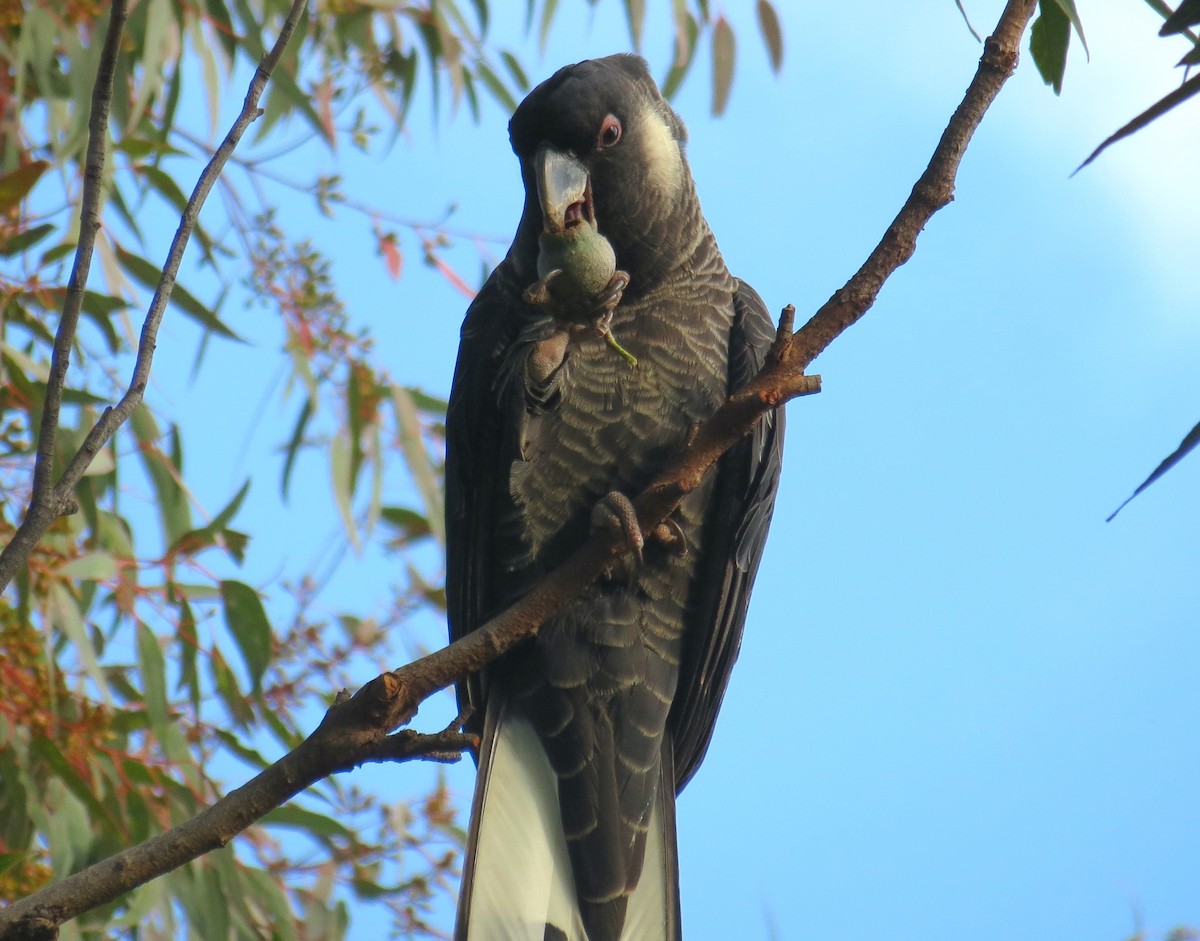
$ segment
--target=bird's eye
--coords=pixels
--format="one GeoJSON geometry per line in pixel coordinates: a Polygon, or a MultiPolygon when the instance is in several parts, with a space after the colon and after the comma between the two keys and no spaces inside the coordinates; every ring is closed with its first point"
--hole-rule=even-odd
{"type": "Polygon", "coordinates": [[[596,140],[596,146],[601,149],[613,146],[621,139],[622,127],[618,118],[609,113],[603,121],[596,140]]]}

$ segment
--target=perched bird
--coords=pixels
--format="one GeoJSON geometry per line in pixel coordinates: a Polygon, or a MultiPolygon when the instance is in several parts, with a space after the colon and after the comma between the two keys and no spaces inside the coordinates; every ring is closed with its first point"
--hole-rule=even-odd
{"type": "Polygon", "coordinates": [[[686,130],[637,56],[617,55],[564,67],[532,91],[508,125],[525,188],[525,206],[512,246],[467,311],[447,416],[447,587],[451,638],[462,637],[516,600],[587,538],[593,525],[619,527],[631,549],[610,571],[544,625],[536,639],[512,651],[458,689],[480,735],[479,768],[456,931],[458,941],[659,941],[680,938],[675,797],[702,761],[738,649],[751,588],[767,535],[780,469],[784,416],[769,414],[655,533],[638,533],[627,497],[638,492],[728,395],[757,373],[774,334],[772,321],[756,292],[729,273],[700,207],[684,152],[686,130]]]}

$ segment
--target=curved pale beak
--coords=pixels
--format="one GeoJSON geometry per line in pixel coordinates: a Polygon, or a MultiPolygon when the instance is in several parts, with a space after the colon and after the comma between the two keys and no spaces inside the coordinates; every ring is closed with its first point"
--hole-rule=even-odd
{"type": "Polygon", "coordinates": [[[557,234],[583,222],[591,222],[593,218],[588,171],[577,158],[543,143],[536,152],[534,158],[534,172],[542,215],[544,231],[557,234]]]}

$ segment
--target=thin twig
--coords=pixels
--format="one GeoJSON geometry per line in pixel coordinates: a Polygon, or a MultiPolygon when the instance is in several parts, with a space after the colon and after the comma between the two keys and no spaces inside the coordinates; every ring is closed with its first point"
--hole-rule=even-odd
{"type": "Polygon", "coordinates": [[[863,265],[798,332],[789,362],[803,369],[838,336],[864,315],[874,302],[885,280],[912,256],[918,236],[933,214],[953,199],[955,175],[971,137],[1003,85],[1017,65],[1020,39],[1037,7],[1037,0],[1009,0],[992,35],[988,38],[975,75],[946,128],[924,172],[913,188],[909,198],[863,265]]]}
{"type": "MultiPolygon", "coordinates": [[[[31,551],[63,509],[73,503],[72,491],[98,452],[129,417],[142,399],[149,377],[158,332],[186,248],[204,202],[246,129],[261,113],[257,103],[306,6],[305,0],[294,0],[272,49],[263,57],[249,85],[242,110],[198,180],[186,206],[168,252],[161,277],[144,320],[130,384],[117,405],[105,409],[53,487],[48,486],[50,460],[42,461],[42,450],[53,448],[54,433],[46,435],[47,421],[44,417],[35,472],[34,493],[29,510],[10,542],[0,554],[0,590],[4,589],[27,561],[31,551]],[[39,484],[45,489],[39,494],[39,484]]],[[[85,195],[92,176],[91,156],[96,135],[94,125],[85,181],[85,195]]],[[[101,125],[99,165],[94,172],[98,181],[103,169],[103,130],[107,117],[101,125]]],[[[105,116],[111,94],[111,73],[103,103],[105,116]]],[[[81,225],[80,251],[90,230],[81,225]]],[[[65,323],[72,293],[69,289],[63,317],[65,323]]],[[[56,338],[54,361],[58,363],[60,340],[56,338]]],[[[68,354],[75,327],[72,321],[71,336],[66,342],[68,354]]],[[[60,366],[65,380],[66,353],[60,366]]],[[[113,39],[113,57],[115,62],[117,41],[113,39]]],[[[79,318],[77,300],[73,319],[79,318]]],[[[56,402],[54,424],[58,423],[56,402]]],[[[77,251],[76,269],[80,267],[77,251]]]]}
{"type": "Polygon", "coordinates": [[[78,242],[54,342],[37,444],[30,505],[24,520],[11,541],[0,554],[0,590],[7,586],[38,540],[64,509],[61,491],[53,485],[56,440],[62,400],[97,233],[100,226],[100,208],[107,144],[108,122],[121,35],[127,14],[127,0],[113,0],[92,94],[88,124],[89,134],[85,157],[78,242]]]}

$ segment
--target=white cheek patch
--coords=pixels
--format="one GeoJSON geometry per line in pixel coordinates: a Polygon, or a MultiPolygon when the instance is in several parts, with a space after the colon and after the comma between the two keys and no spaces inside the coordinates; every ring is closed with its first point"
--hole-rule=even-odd
{"type": "Polygon", "coordinates": [[[651,110],[645,119],[640,135],[645,166],[648,167],[647,183],[665,195],[674,195],[681,187],[684,179],[683,162],[679,141],[675,137],[670,127],[656,110],[651,110]]]}

